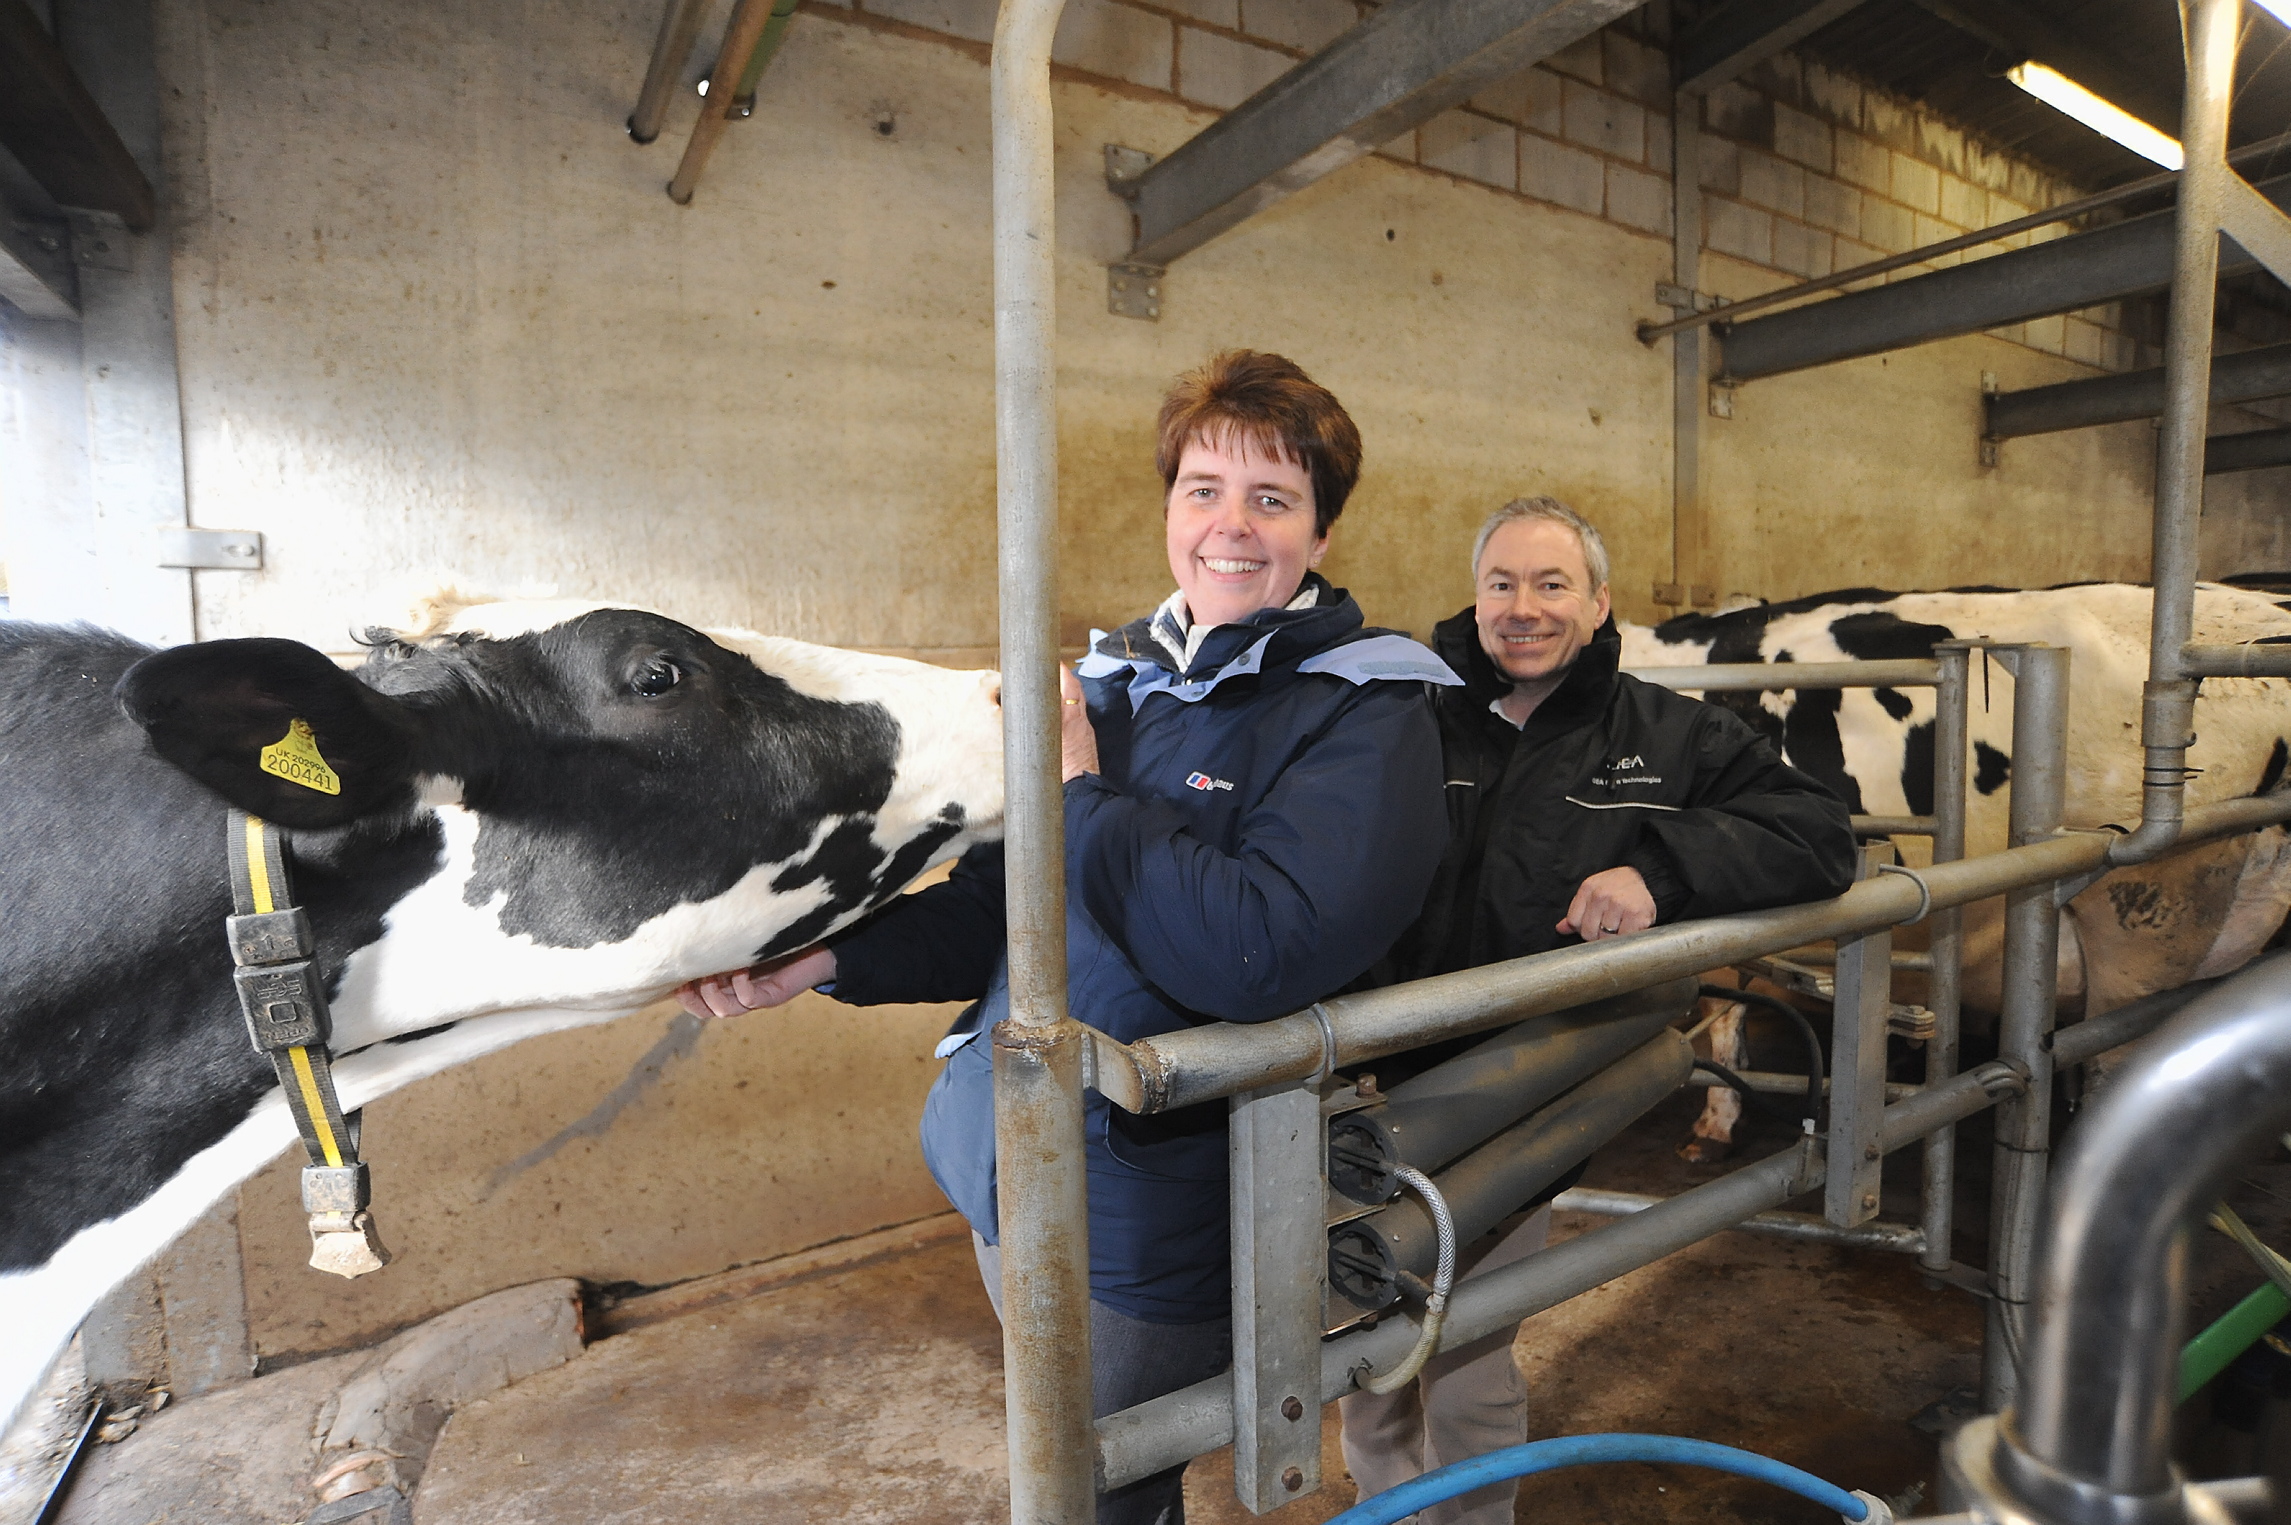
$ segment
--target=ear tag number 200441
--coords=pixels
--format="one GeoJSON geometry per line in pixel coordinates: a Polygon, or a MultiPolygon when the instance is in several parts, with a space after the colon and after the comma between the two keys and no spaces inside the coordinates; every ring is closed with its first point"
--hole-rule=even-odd
{"type": "Polygon", "coordinates": [[[329,795],[339,795],[341,791],[340,777],[327,763],[319,751],[312,728],[306,720],[294,717],[281,740],[261,748],[258,767],[263,771],[300,786],[329,795]]]}

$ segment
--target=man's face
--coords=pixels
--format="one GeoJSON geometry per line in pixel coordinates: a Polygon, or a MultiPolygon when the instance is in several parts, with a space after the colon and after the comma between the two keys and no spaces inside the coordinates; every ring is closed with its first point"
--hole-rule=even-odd
{"type": "Polygon", "coordinates": [[[1165,506],[1166,547],[1171,571],[1185,597],[1193,622],[1204,625],[1236,623],[1264,608],[1283,606],[1295,596],[1308,570],[1320,561],[1328,539],[1316,532],[1314,498],[1309,474],[1293,460],[1262,457],[1236,439],[1228,449],[1198,439],[1185,448],[1165,506]]]}
{"type": "Polygon", "coordinates": [[[1516,684],[1556,679],[1570,667],[1610,612],[1609,589],[1592,587],[1582,543],[1571,527],[1546,519],[1523,519],[1504,524],[1490,538],[1478,563],[1475,617],[1481,646],[1498,668],[1516,684]]]}

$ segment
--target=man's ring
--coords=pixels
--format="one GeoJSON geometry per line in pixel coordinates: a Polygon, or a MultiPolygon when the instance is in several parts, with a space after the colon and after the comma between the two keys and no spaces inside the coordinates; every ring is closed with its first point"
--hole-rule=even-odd
{"type": "Polygon", "coordinates": [[[1080,705],[1083,701],[1079,699],[1066,699],[1061,702],[1067,706],[1080,705]]]}
{"type": "Polygon", "coordinates": [[[1606,926],[1601,928],[1602,931],[1609,934],[1617,934],[1620,930],[1619,924],[1612,926],[1606,926]]]}

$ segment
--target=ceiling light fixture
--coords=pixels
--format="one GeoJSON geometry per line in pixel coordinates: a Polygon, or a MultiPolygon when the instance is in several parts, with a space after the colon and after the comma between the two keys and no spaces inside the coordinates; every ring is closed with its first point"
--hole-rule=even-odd
{"type": "MultiPolygon", "coordinates": [[[[2184,157],[2180,143],[2045,65],[2031,60],[2010,69],[2006,77],[2023,91],[2138,154],[2170,170],[2182,169],[2184,157]]],[[[2290,7],[2291,0],[2274,0],[2290,7]]]]}

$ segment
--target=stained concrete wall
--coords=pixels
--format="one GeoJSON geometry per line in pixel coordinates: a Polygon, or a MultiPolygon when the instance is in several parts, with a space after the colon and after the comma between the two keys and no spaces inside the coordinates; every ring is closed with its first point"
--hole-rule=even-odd
{"type": "MultiPolygon", "coordinates": [[[[649,149],[622,133],[658,18],[651,4],[420,0],[382,11],[338,1],[159,0],[189,493],[196,523],[264,531],[271,559],[262,574],[197,573],[202,635],[287,634],[335,649],[423,582],[605,594],[805,638],[958,657],[994,641],[987,82],[975,0],[802,9],[752,120],[733,129],[687,210],[660,194],[696,107],[688,94],[649,149]]],[[[1545,120],[1531,79],[1508,126],[1505,97],[1334,176],[1189,257],[1171,275],[1159,324],[1109,315],[1102,266],[1127,246],[1127,210],[1100,183],[1101,144],[1170,151],[1340,20],[1313,7],[1078,0],[1058,86],[1061,454],[1068,634],[1137,614],[1166,592],[1149,421],[1168,376],[1229,344],[1287,351],[1346,399],[1367,437],[1368,469],[1327,564],[1381,622],[1421,631],[1464,600],[1470,528],[1515,493],[1557,492],[1607,526],[1622,613],[1643,619],[1670,566],[1669,359],[1632,340],[1670,253],[1638,182],[1660,174],[1658,129],[1624,143],[1601,104],[1545,120]]],[[[553,1273],[658,1283],[934,1211],[911,1135],[943,1010],[854,1014],[813,997],[784,1013],[701,1029],[661,1013],[525,1045],[377,1104],[367,1126],[396,1267],[348,1288],[306,1271],[286,1162],[248,1184],[239,1215],[253,1349],[272,1361],[351,1344],[494,1287],[553,1273]]],[[[2143,569],[2150,445],[2141,427],[2011,445],[2004,469],[1979,468],[1972,443],[1980,373],[2023,386],[2095,372],[2018,334],[1970,338],[1745,389],[1707,444],[1719,584],[1775,597],[1851,583],[2049,582],[2143,569]]],[[[2207,543],[2221,556],[2280,551],[2245,478],[2207,543]]],[[[1707,285],[1739,295],[1787,279],[1770,232],[1761,259],[1715,257],[1707,285]]],[[[1623,88],[1577,58],[1573,87],[1623,88]]],[[[1716,130],[1774,131],[1754,110],[1716,130]]]]}

